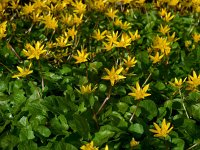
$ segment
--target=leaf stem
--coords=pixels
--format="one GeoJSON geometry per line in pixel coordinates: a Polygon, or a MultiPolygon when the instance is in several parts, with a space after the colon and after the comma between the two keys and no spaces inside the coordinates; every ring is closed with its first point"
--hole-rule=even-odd
{"type": "Polygon", "coordinates": [[[139,105],[140,101],[139,101],[136,106],[136,108],[131,117],[129,120],[129,121],[131,124],[134,117],[136,112],[139,105]]]}
{"type": "Polygon", "coordinates": [[[142,87],[147,83],[152,74],[153,73],[150,73],[143,84],[142,87]]]}
{"type": "Polygon", "coordinates": [[[39,69],[41,78],[42,91],[44,91],[44,79],[42,73],[42,68],[40,62],[40,60],[38,60],[39,69]]]}
{"type": "Polygon", "coordinates": [[[102,104],[98,110],[96,114],[97,116],[99,114],[105,105],[106,103],[110,98],[112,87],[112,85],[110,88],[107,96],[104,100],[102,104]]]}
{"type": "Polygon", "coordinates": [[[190,147],[187,149],[185,150],[192,150],[192,149],[200,144],[200,139],[198,142],[194,144],[190,147]]]}
{"type": "Polygon", "coordinates": [[[86,76],[88,82],[88,62],[85,62],[86,72],[86,76]]]}
{"type": "Polygon", "coordinates": [[[179,89],[179,93],[182,100],[182,104],[183,108],[185,111],[186,115],[188,119],[190,118],[186,109],[184,102],[184,97],[182,95],[180,88],[179,89]]]}
{"type": "Polygon", "coordinates": [[[10,48],[12,52],[13,52],[20,62],[21,62],[22,59],[21,58],[17,53],[14,48],[13,48],[9,42],[7,44],[8,48],[10,48]]]}
{"type": "Polygon", "coordinates": [[[6,68],[10,73],[13,73],[12,70],[7,67],[7,66],[0,62],[0,64],[6,68]]]}

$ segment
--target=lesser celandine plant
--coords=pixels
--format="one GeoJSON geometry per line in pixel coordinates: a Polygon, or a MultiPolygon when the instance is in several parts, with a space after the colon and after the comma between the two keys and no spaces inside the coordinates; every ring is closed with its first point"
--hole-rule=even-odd
{"type": "Polygon", "coordinates": [[[200,65],[200,28],[199,24],[200,12],[200,0],[89,0],[1,0],[0,5],[0,149],[63,150],[95,150],[150,149],[200,149],[200,130],[199,126],[200,120],[200,95],[199,91],[200,81],[199,69],[200,65]]]}

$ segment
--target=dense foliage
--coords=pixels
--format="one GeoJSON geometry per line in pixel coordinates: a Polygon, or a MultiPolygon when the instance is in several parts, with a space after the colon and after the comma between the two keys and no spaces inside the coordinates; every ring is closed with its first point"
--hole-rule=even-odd
{"type": "Polygon", "coordinates": [[[200,94],[199,90],[200,80],[199,70],[200,66],[200,0],[155,0],[151,1],[139,0],[34,0],[27,1],[17,0],[0,0],[0,149],[7,150],[17,149],[22,150],[79,150],[93,150],[150,149],[196,150],[200,149],[200,94]]]}

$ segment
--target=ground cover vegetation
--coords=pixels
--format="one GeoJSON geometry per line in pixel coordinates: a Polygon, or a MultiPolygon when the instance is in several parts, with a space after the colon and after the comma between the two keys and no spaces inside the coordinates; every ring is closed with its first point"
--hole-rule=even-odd
{"type": "Polygon", "coordinates": [[[196,150],[200,149],[200,94],[199,90],[200,80],[199,70],[200,66],[200,0],[194,0],[96,0],[32,0],[28,1],[20,0],[0,0],[0,149],[7,150],[17,149],[22,150],[94,150],[151,149],[196,150]]]}

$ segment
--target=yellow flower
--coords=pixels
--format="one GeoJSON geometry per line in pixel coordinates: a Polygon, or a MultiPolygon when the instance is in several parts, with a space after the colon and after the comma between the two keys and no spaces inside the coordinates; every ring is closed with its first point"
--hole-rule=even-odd
{"type": "Polygon", "coordinates": [[[179,0],[169,0],[168,3],[169,6],[176,6],[179,2],[179,0]]]}
{"type": "Polygon", "coordinates": [[[193,71],[193,76],[189,75],[188,77],[188,81],[187,82],[189,85],[190,86],[186,89],[189,90],[195,90],[200,84],[200,73],[197,77],[197,75],[195,71],[193,71]]]}
{"type": "Polygon", "coordinates": [[[79,18],[74,12],[73,17],[73,23],[77,25],[76,26],[80,25],[82,23],[83,15],[82,13],[79,18]]]}
{"type": "Polygon", "coordinates": [[[144,4],[146,0],[137,0],[136,3],[142,5],[144,4]]]}
{"type": "Polygon", "coordinates": [[[14,1],[15,0],[11,1],[10,2],[10,3],[11,6],[8,7],[14,10],[20,7],[19,2],[21,0],[16,0],[14,1]]]}
{"type": "Polygon", "coordinates": [[[127,46],[131,45],[130,42],[131,44],[131,39],[126,33],[122,33],[121,38],[121,39],[118,43],[118,41],[113,42],[116,44],[116,47],[122,47],[126,48],[127,46]]]}
{"type": "Polygon", "coordinates": [[[194,42],[198,43],[200,40],[200,34],[196,33],[195,33],[192,35],[194,42]]]}
{"type": "Polygon", "coordinates": [[[35,8],[34,9],[34,5],[30,4],[32,3],[30,1],[28,5],[26,3],[25,6],[22,7],[22,13],[23,15],[27,15],[33,12],[35,8]]]}
{"type": "Polygon", "coordinates": [[[92,37],[96,39],[98,41],[99,41],[105,38],[105,34],[107,33],[107,30],[106,30],[101,33],[99,29],[96,31],[95,29],[94,34],[92,37]]]}
{"type": "Polygon", "coordinates": [[[188,40],[186,41],[185,42],[185,47],[189,48],[188,47],[192,44],[192,42],[188,40]]]}
{"type": "Polygon", "coordinates": [[[166,8],[163,9],[163,7],[159,13],[160,16],[163,17],[167,14],[166,8]]]}
{"type": "Polygon", "coordinates": [[[72,29],[68,29],[68,35],[73,38],[71,39],[74,40],[74,38],[77,33],[76,29],[75,31],[75,26],[73,26],[72,29]]]}
{"type": "Polygon", "coordinates": [[[159,51],[158,53],[157,51],[155,56],[150,56],[152,55],[149,56],[150,58],[153,62],[153,64],[160,62],[164,55],[159,56],[159,51]]]}
{"type": "Polygon", "coordinates": [[[81,150],[99,150],[99,148],[94,146],[94,144],[92,140],[91,142],[87,144],[80,147],[81,150]]]}
{"type": "Polygon", "coordinates": [[[160,51],[166,55],[168,55],[169,54],[171,49],[169,45],[170,45],[170,41],[169,43],[166,38],[164,38],[157,36],[153,41],[153,46],[151,46],[155,49],[162,50],[160,51]]]}
{"type": "Polygon", "coordinates": [[[120,24],[121,29],[126,30],[130,29],[131,27],[131,23],[128,23],[126,20],[125,22],[120,24]]]}
{"type": "Polygon", "coordinates": [[[108,145],[106,145],[104,150],[109,150],[108,145]]]}
{"type": "Polygon", "coordinates": [[[97,88],[97,86],[95,86],[92,90],[91,85],[92,84],[89,84],[85,86],[83,84],[80,88],[80,90],[77,90],[78,92],[84,95],[84,94],[88,94],[94,92],[97,88]]]}
{"type": "Polygon", "coordinates": [[[132,3],[132,0],[122,0],[120,1],[124,4],[130,4],[131,1],[132,3]]]}
{"type": "Polygon", "coordinates": [[[41,20],[43,18],[40,16],[40,12],[34,13],[36,12],[33,12],[31,18],[33,21],[33,22],[37,22],[41,20]]]}
{"type": "Polygon", "coordinates": [[[41,21],[45,24],[45,28],[50,29],[51,29],[55,30],[58,26],[58,21],[53,17],[49,14],[50,15],[46,15],[42,17],[44,18],[42,20],[44,21],[41,21]]]}
{"type": "Polygon", "coordinates": [[[136,147],[135,146],[139,145],[139,142],[137,141],[133,138],[132,139],[130,142],[130,146],[132,147],[136,147]]]}
{"type": "Polygon", "coordinates": [[[80,1],[78,2],[79,1],[75,1],[75,4],[73,1],[72,6],[75,7],[74,10],[75,13],[80,14],[84,14],[86,11],[86,5],[84,4],[80,1]]]}
{"type": "Polygon", "coordinates": [[[35,9],[45,8],[49,8],[48,7],[46,4],[47,1],[45,0],[44,1],[40,0],[33,0],[34,4],[33,4],[35,9]]]}
{"type": "Polygon", "coordinates": [[[137,62],[137,59],[136,61],[134,56],[132,59],[129,55],[126,61],[126,59],[123,59],[126,66],[127,67],[129,68],[134,67],[137,62]]]}
{"type": "Polygon", "coordinates": [[[183,81],[180,77],[179,81],[176,77],[174,82],[169,82],[171,85],[180,89],[181,88],[183,83],[184,83],[187,78],[186,77],[183,81]]]}
{"type": "Polygon", "coordinates": [[[97,0],[99,1],[95,0],[91,6],[91,8],[95,9],[99,11],[103,11],[106,7],[106,2],[108,1],[104,0],[97,0]]]}
{"type": "Polygon", "coordinates": [[[116,13],[119,11],[117,10],[112,9],[114,8],[110,8],[105,14],[112,19],[116,18],[117,17],[116,13]]]}
{"type": "Polygon", "coordinates": [[[163,19],[164,21],[168,22],[174,18],[174,15],[171,16],[171,12],[167,13],[166,13],[163,19]]]}
{"type": "Polygon", "coordinates": [[[77,50],[78,55],[72,57],[77,60],[76,61],[75,63],[77,63],[75,64],[84,62],[88,61],[87,58],[89,54],[90,53],[86,53],[85,50],[85,49],[80,50],[82,51],[77,50]]]}
{"type": "Polygon", "coordinates": [[[135,97],[136,100],[140,100],[145,98],[146,97],[151,95],[152,94],[146,93],[149,87],[149,84],[144,86],[144,88],[141,88],[138,81],[137,83],[136,81],[136,88],[132,87],[132,92],[134,93],[129,93],[128,95],[135,97]]]}
{"type": "Polygon", "coordinates": [[[110,80],[112,86],[114,86],[115,82],[121,79],[127,78],[125,76],[119,75],[123,70],[123,67],[118,68],[120,69],[115,70],[114,65],[111,70],[111,71],[106,68],[105,67],[105,71],[106,71],[108,75],[107,76],[103,76],[102,79],[106,80],[110,80]]]}
{"type": "Polygon", "coordinates": [[[140,35],[138,34],[138,30],[136,30],[136,31],[133,35],[133,33],[129,31],[129,35],[131,36],[132,41],[134,41],[140,39],[140,35]]]}
{"type": "Polygon", "coordinates": [[[33,71],[34,70],[30,70],[30,69],[32,65],[32,63],[30,63],[28,68],[24,68],[24,69],[18,66],[17,67],[17,68],[20,73],[13,75],[12,78],[24,77],[32,73],[33,71]]]}
{"type": "Polygon", "coordinates": [[[68,36],[63,37],[65,36],[61,36],[57,38],[56,37],[57,44],[56,42],[56,46],[64,47],[69,46],[72,44],[68,43],[68,36]]]}
{"type": "Polygon", "coordinates": [[[55,6],[54,9],[56,11],[62,11],[67,5],[67,3],[63,2],[61,2],[57,1],[55,6]]]}
{"type": "Polygon", "coordinates": [[[159,127],[159,125],[154,122],[153,124],[154,124],[155,129],[150,129],[151,133],[152,132],[156,134],[153,136],[158,137],[166,137],[173,128],[172,126],[170,129],[170,124],[172,123],[166,123],[165,117],[162,122],[161,127],[159,127]]]}
{"type": "Polygon", "coordinates": [[[7,25],[7,21],[4,21],[4,22],[0,24],[0,40],[5,37],[6,37],[7,34],[5,34],[7,25]]]}
{"type": "Polygon", "coordinates": [[[35,48],[31,45],[29,43],[25,46],[27,50],[24,49],[23,51],[24,55],[28,57],[28,59],[37,58],[35,59],[39,60],[40,55],[46,52],[47,51],[43,49],[44,47],[44,45],[41,45],[41,44],[38,40],[36,44],[35,42],[35,48]]]}
{"type": "Polygon", "coordinates": [[[66,12],[65,17],[63,14],[62,16],[62,20],[61,20],[63,23],[69,25],[67,26],[72,26],[74,22],[73,20],[73,16],[71,14],[67,14],[66,12]]]}
{"type": "Polygon", "coordinates": [[[163,28],[162,23],[159,28],[159,32],[160,32],[164,35],[170,31],[170,27],[167,25],[166,24],[163,28]]]}
{"type": "Polygon", "coordinates": [[[107,42],[109,43],[103,42],[104,48],[107,52],[108,51],[112,50],[115,46],[110,42],[111,43],[107,42]]]}
{"type": "Polygon", "coordinates": [[[115,17],[114,25],[117,26],[121,26],[121,24],[123,24],[121,20],[119,20],[121,19],[117,17],[116,19],[115,17]]]}
{"type": "Polygon", "coordinates": [[[116,34],[113,30],[112,35],[107,35],[107,39],[106,40],[110,43],[112,43],[117,42],[118,36],[118,31],[116,31],[116,34]]]}
{"type": "Polygon", "coordinates": [[[175,42],[181,38],[175,38],[175,32],[172,32],[174,33],[170,36],[168,32],[167,36],[167,40],[170,42],[175,42]]]}

